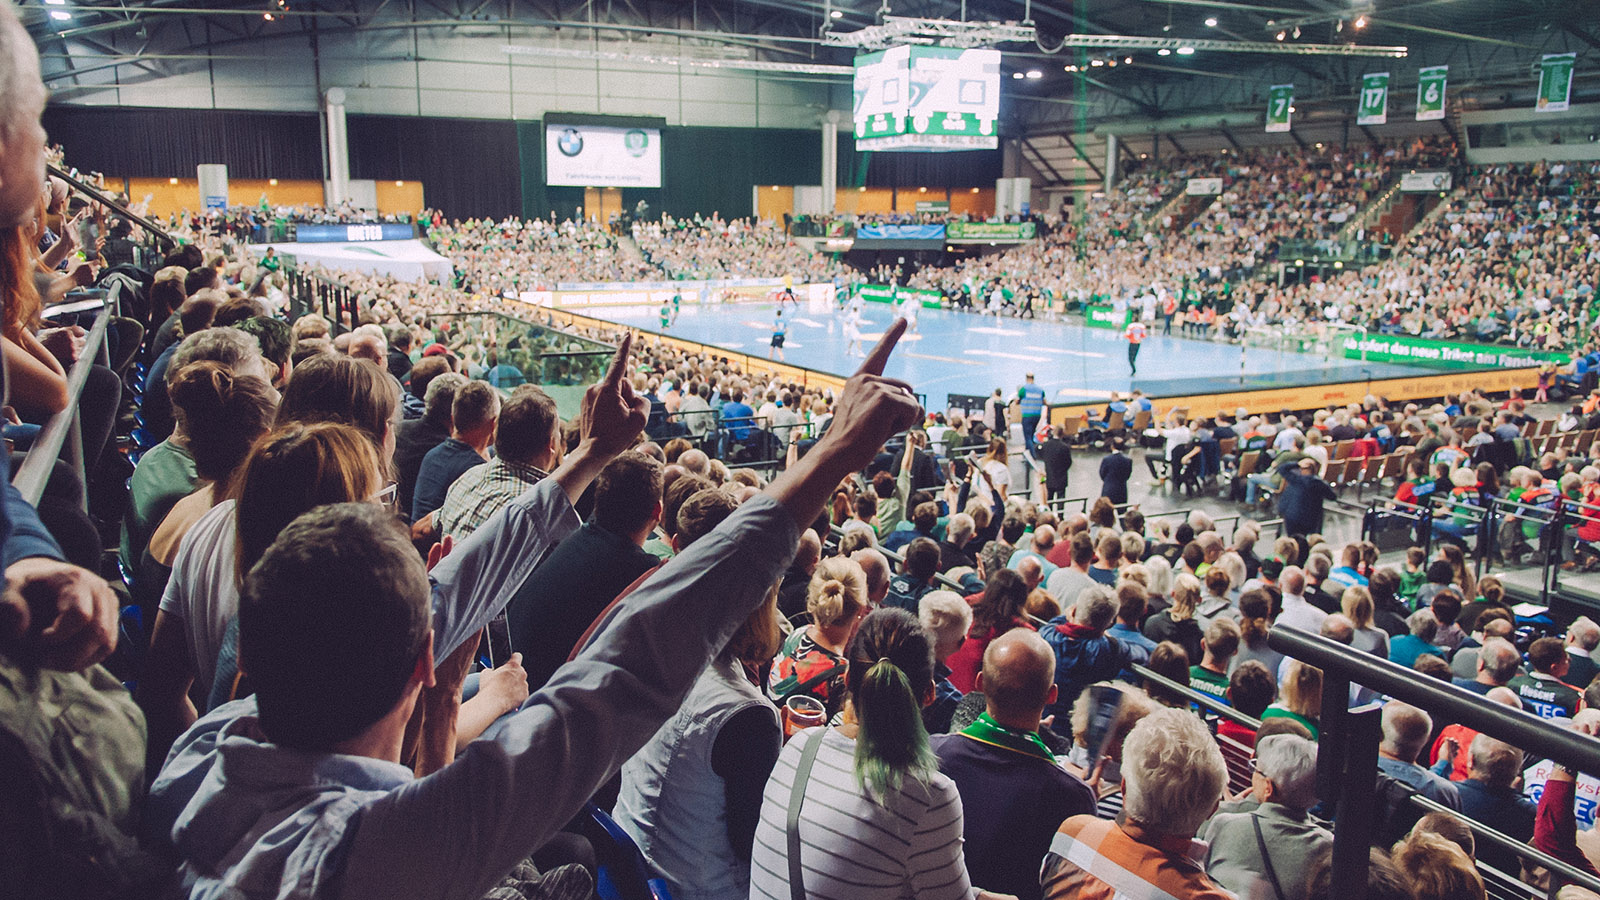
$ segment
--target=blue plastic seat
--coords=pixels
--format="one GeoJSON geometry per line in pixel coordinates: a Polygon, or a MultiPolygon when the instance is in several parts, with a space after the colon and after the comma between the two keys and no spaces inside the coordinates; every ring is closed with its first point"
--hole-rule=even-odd
{"type": "Polygon", "coordinates": [[[584,833],[594,847],[597,859],[596,893],[603,900],[671,900],[670,892],[663,878],[652,876],[649,864],[631,837],[606,812],[589,803],[584,811],[590,818],[590,827],[584,829],[584,833]]]}

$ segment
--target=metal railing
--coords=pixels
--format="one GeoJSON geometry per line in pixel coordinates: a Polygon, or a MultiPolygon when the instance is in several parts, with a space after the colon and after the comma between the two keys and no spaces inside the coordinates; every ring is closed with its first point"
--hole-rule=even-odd
{"type": "MultiPolygon", "coordinates": [[[[1317,635],[1287,626],[1274,626],[1269,633],[1270,648],[1319,668],[1323,674],[1323,699],[1319,724],[1318,795],[1337,807],[1330,895],[1349,900],[1364,900],[1367,886],[1368,848],[1377,823],[1377,763],[1380,738],[1380,708],[1375,702],[1352,710],[1347,706],[1352,682],[1541,756],[1591,775],[1600,775],[1600,741],[1562,728],[1527,713],[1488,702],[1479,695],[1437,679],[1418,677],[1415,671],[1317,635]]],[[[1600,892],[1600,880],[1508,837],[1501,846],[1588,890],[1600,892]]]]}
{"type": "MultiPolygon", "coordinates": [[[[12,483],[28,503],[36,506],[43,496],[56,462],[65,453],[64,461],[78,477],[80,485],[87,485],[85,461],[82,444],[80,417],[78,413],[79,400],[91,368],[108,360],[106,341],[107,328],[117,300],[118,286],[108,295],[87,335],[83,349],[67,375],[68,402],[65,408],[50,417],[42,428],[13,477],[12,483]]],[[[80,492],[80,503],[87,509],[87,490],[80,492]]]]}
{"type": "Polygon", "coordinates": [[[82,195],[97,203],[105,206],[124,218],[144,229],[162,248],[169,249],[177,245],[177,241],[161,226],[144,216],[133,212],[124,204],[97,188],[54,166],[46,166],[49,175],[60,179],[82,195]]]}

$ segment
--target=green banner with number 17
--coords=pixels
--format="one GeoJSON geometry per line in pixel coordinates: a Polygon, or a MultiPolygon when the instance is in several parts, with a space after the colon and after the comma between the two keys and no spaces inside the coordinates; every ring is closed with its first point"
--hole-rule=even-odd
{"type": "Polygon", "coordinates": [[[1387,97],[1389,81],[1389,72],[1367,74],[1363,76],[1361,92],[1358,101],[1357,125],[1384,125],[1387,119],[1387,97]]]}
{"type": "Polygon", "coordinates": [[[1291,117],[1293,110],[1294,89],[1292,83],[1282,85],[1274,85],[1269,88],[1268,103],[1265,132],[1288,132],[1291,128],[1291,117]]]}
{"type": "Polygon", "coordinates": [[[1440,120],[1445,119],[1445,111],[1448,65],[1420,68],[1416,117],[1417,121],[1440,120]]]}

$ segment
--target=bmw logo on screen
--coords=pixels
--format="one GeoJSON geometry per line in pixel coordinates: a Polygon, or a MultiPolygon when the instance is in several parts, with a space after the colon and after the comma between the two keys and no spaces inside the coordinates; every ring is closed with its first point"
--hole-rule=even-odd
{"type": "Polygon", "coordinates": [[[575,157],[582,152],[584,143],[583,138],[577,129],[569,127],[563,130],[558,139],[558,148],[563,155],[569,157],[575,157]]]}

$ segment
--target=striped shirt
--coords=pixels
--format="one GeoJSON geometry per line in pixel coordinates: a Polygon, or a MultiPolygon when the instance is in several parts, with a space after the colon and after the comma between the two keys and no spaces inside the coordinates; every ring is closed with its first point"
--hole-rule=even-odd
{"type": "Polygon", "coordinates": [[[1046,900],[1236,900],[1234,895],[1218,886],[1203,870],[1197,860],[1204,857],[1204,844],[1193,840],[1152,834],[1132,824],[1124,825],[1082,815],[1067,819],[1058,830],[1045,859],[1041,875],[1046,900]]]}
{"type": "MultiPolygon", "coordinates": [[[[936,772],[927,785],[910,778],[881,805],[868,798],[853,773],[854,741],[832,727],[826,731],[807,785],[799,825],[806,896],[818,900],[899,900],[910,896],[923,900],[968,900],[975,895],[967,874],[962,848],[963,817],[960,796],[951,778],[936,772]]],[[[800,755],[815,730],[804,731],[788,742],[767,783],[752,854],[750,900],[790,900],[786,826],[790,795],[800,755]]]]}

